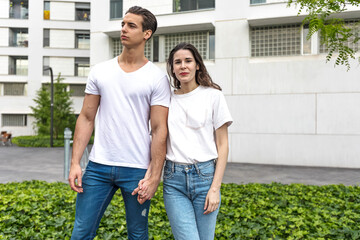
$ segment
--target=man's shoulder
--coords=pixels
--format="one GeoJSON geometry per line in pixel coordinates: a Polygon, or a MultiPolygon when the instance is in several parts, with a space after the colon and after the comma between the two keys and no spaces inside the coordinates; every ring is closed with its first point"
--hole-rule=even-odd
{"type": "Polygon", "coordinates": [[[154,78],[155,79],[160,79],[166,76],[166,73],[159,67],[152,62],[150,60],[147,65],[148,65],[149,69],[148,70],[150,71],[149,75],[151,74],[154,78]]]}

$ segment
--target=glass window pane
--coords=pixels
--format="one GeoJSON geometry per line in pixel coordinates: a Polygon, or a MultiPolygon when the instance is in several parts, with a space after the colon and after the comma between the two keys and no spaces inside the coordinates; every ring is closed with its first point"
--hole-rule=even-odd
{"type": "Polygon", "coordinates": [[[25,114],[2,114],[2,126],[27,126],[27,115],[25,114]]]}
{"type": "Polygon", "coordinates": [[[110,19],[122,18],[123,14],[123,1],[121,0],[110,0],[110,19]]]}
{"type": "Polygon", "coordinates": [[[4,96],[23,96],[24,94],[24,90],[25,84],[23,83],[4,83],[4,96]]]}

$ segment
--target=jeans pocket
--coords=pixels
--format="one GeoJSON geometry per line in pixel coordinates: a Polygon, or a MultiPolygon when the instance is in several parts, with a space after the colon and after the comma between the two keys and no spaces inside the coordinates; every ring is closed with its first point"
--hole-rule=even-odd
{"type": "Polygon", "coordinates": [[[215,169],[214,164],[212,164],[203,168],[201,166],[199,169],[199,177],[204,180],[212,180],[214,175],[215,169]]]}
{"type": "Polygon", "coordinates": [[[169,179],[173,178],[174,174],[171,169],[172,168],[166,167],[164,169],[163,179],[166,180],[164,179],[169,179]]]}

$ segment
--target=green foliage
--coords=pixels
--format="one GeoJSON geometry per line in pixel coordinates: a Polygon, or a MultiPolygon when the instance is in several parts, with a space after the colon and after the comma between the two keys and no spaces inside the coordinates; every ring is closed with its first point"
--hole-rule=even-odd
{"type": "MultiPolygon", "coordinates": [[[[39,135],[37,136],[20,136],[12,138],[12,143],[15,144],[20,147],[50,147],[50,136],[43,135],[39,135]]],[[[63,135],[59,135],[57,139],[54,139],[53,144],[54,147],[63,147],[64,145],[64,139],[63,135]]],[[[90,138],[89,144],[93,144],[94,136],[91,136],[91,140],[90,138]]]]}
{"type": "MultiPolygon", "coordinates": [[[[232,239],[360,239],[360,233],[360,187],[356,186],[331,185],[325,186],[312,186],[297,184],[286,185],[275,183],[270,184],[248,184],[244,185],[228,184],[222,184],[222,201],[216,228],[215,239],[225,240],[232,239]]],[[[32,181],[30,182],[0,184],[0,239],[70,239],[75,213],[75,205],[76,193],[72,192],[66,183],[48,183],[40,181],[32,181]]],[[[95,239],[127,239],[125,213],[124,205],[119,191],[114,197],[101,222],[95,239]]],[[[163,203],[161,184],[152,202],[149,218],[149,239],[173,239],[163,203]]]]}
{"type": "MultiPolygon", "coordinates": [[[[59,136],[63,134],[65,128],[68,127],[73,131],[74,131],[76,119],[74,112],[72,108],[72,101],[70,98],[70,92],[66,91],[67,84],[61,83],[62,79],[60,73],[59,74],[54,85],[54,89],[53,124],[53,128],[54,138],[58,139],[59,136]]],[[[42,85],[42,88],[37,91],[37,95],[34,101],[37,105],[34,107],[29,107],[32,109],[35,120],[34,124],[38,134],[41,135],[50,135],[50,123],[51,119],[50,112],[50,89],[42,85]]]]}
{"type": "Polygon", "coordinates": [[[341,18],[335,18],[334,14],[342,13],[347,10],[347,6],[360,6],[360,0],[288,0],[288,8],[292,4],[300,7],[299,14],[305,10],[308,14],[303,21],[303,24],[309,24],[309,33],[307,37],[309,39],[315,32],[320,32],[320,42],[326,46],[328,50],[328,54],[326,58],[327,62],[330,61],[334,53],[339,53],[335,61],[335,65],[345,65],[349,71],[350,67],[349,59],[355,59],[355,54],[357,49],[350,47],[350,43],[357,44],[360,39],[359,33],[360,31],[359,27],[360,21],[359,21],[354,24],[347,24],[345,20],[341,18]]]}

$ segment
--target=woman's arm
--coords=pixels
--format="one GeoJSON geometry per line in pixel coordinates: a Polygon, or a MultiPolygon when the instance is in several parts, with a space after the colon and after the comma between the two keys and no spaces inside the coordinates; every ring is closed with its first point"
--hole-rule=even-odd
{"type": "Polygon", "coordinates": [[[220,190],[223,177],[226,167],[228,155],[229,148],[228,147],[228,127],[226,123],[215,131],[216,141],[218,156],[217,162],[212,184],[208,192],[205,203],[204,210],[205,210],[204,214],[208,214],[214,211],[218,208],[220,201],[220,190]]]}

